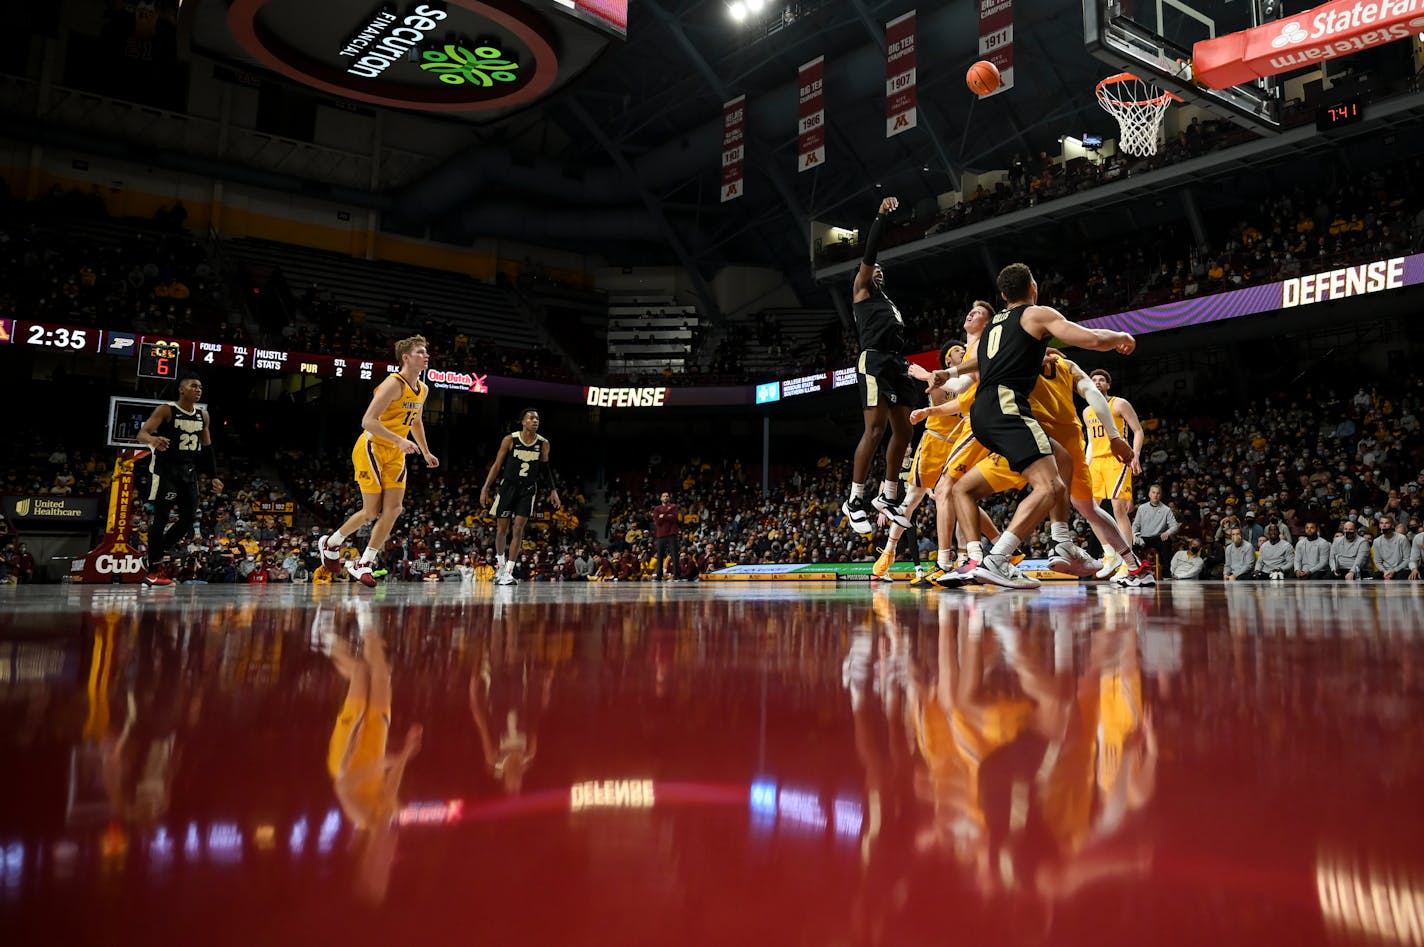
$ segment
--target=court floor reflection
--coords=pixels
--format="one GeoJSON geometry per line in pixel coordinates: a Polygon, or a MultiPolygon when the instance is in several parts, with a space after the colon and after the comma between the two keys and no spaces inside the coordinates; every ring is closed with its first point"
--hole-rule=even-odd
{"type": "Polygon", "coordinates": [[[0,781],[0,926],[6,943],[278,943],[428,939],[534,944],[795,943],[1424,943],[1424,826],[1416,813],[1424,785],[1421,591],[1413,586],[1175,584],[1155,591],[1063,586],[1032,593],[778,586],[386,587],[373,594],[341,588],[11,590],[0,618],[0,732],[9,778],[0,781]]]}

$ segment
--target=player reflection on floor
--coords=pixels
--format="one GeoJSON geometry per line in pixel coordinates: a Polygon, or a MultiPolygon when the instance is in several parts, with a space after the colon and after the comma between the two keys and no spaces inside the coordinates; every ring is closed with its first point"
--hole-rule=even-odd
{"type": "Polygon", "coordinates": [[[890,914],[914,887],[915,868],[940,855],[951,860],[997,919],[1031,941],[1049,939],[1056,906],[1101,881],[1140,876],[1150,867],[1151,849],[1138,814],[1153,798],[1158,750],[1150,712],[1143,700],[1133,601],[1055,603],[1052,609],[1030,608],[1030,599],[1014,595],[945,596],[935,602],[937,630],[919,612],[920,634],[906,636],[877,595],[878,630],[854,636],[845,668],[855,722],[857,751],[865,767],[872,804],[863,837],[864,871],[855,924],[863,935],[894,929],[890,914]],[[887,763],[908,724],[916,757],[913,773],[887,763]],[[922,805],[906,820],[900,781],[909,780],[922,805]],[[874,726],[883,709],[889,752],[874,726]]]}
{"type": "Polygon", "coordinates": [[[487,772],[501,784],[507,795],[518,795],[522,790],[524,779],[537,754],[539,724],[550,703],[554,672],[553,667],[541,667],[523,651],[512,633],[492,634],[484,633],[477,640],[475,662],[469,685],[469,702],[487,772]],[[492,727],[492,720],[502,728],[496,734],[492,727]]]}
{"type": "MultiPolygon", "coordinates": [[[[360,654],[339,634],[330,635],[331,661],[349,685],[329,743],[327,766],[339,804],[357,830],[358,863],[356,885],[357,895],[376,904],[383,900],[388,889],[398,838],[396,819],[400,808],[398,794],[407,764],[420,751],[423,728],[417,724],[409,727],[399,753],[387,754],[392,708],[391,669],[368,602],[353,601],[360,633],[360,654]]],[[[324,609],[319,609],[317,623],[322,622],[324,609]]]]}

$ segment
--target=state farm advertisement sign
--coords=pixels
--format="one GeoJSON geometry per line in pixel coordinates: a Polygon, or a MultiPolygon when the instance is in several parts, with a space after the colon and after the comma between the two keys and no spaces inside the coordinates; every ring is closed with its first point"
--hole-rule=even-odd
{"type": "Polygon", "coordinates": [[[1220,89],[1284,73],[1399,40],[1404,40],[1424,30],[1424,0],[1336,0],[1303,13],[1283,18],[1251,29],[1196,43],[1193,49],[1193,80],[1207,88],[1220,89]]]}

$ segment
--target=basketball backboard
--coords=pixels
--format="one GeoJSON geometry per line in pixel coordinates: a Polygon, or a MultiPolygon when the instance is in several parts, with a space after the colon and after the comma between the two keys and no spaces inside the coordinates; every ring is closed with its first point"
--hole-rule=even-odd
{"type": "Polygon", "coordinates": [[[1085,45],[1089,52],[1107,64],[1134,73],[1193,103],[1257,131],[1279,131],[1281,126],[1281,84],[1276,80],[1263,80],[1222,90],[1201,89],[1192,83],[1189,63],[1194,43],[1247,29],[1262,23],[1261,0],[1083,0],[1085,45]]]}

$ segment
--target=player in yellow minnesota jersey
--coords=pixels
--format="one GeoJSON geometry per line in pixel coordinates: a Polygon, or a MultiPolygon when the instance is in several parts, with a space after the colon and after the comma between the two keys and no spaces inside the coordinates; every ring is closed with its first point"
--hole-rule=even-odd
{"type": "Polygon", "coordinates": [[[355,478],[362,494],[362,508],[332,533],[321,538],[319,545],[324,567],[334,575],[341,567],[341,545],[366,524],[373,524],[366,547],[359,560],[345,564],[347,573],[366,587],[376,586],[372,565],[401,511],[406,485],[406,455],[419,451],[428,467],[439,467],[439,461],[429,450],[421,415],[429,388],[421,378],[429,363],[427,341],[419,335],[397,341],[395,348],[402,367],[378,385],[362,419],[362,432],[351,452],[355,478]]]}
{"type": "Polygon", "coordinates": [[[399,752],[388,754],[392,709],[391,673],[383,641],[371,613],[371,602],[352,600],[361,634],[361,652],[358,656],[346,639],[334,631],[335,616],[329,606],[319,606],[313,630],[329,642],[331,659],[336,670],[347,681],[347,690],[328,744],[327,767],[340,808],[358,832],[359,862],[357,884],[360,893],[373,902],[383,899],[395,855],[396,823],[400,808],[399,791],[407,764],[421,749],[423,727],[411,725],[399,752]]]}
{"type": "MultiPolygon", "coordinates": [[[[911,422],[916,424],[932,416],[936,418],[936,428],[928,427],[919,445],[925,456],[917,455],[910,488],[921,487],[906,508],[910,512],[928,490],[934,490],[938,547],[935,569],[925,580],[928,585],[950,587],[960,584],[953,572],[956,520],[955,509],[949,498],[950,485],[989,453],[972,435],[967,419],[977,388],[977,376],[972,372],[964,372],[951,381],[944,371],[931,373],[912,363],[909,371],[912,377],[927,383],[931,405],[940,409],[932,413],[926,408],[911,412],[911,422]],[[939,437],[931,436],[936,429],[943,434],[939,437]]],[[[988,302],[976,300],[964,317],[966,339],[961,352],[955,344],[946,348],[942,361],[947,369],[975,356],[980,335],[994,311],[988,302]]],[[[981,513],[980,528],[987,535],[998,536],[991,521],[981,513]]],[[[900,535],[895,524],[891,526],[887,549],[893,551],[900,535]]],[[[888,570],[890,563],[884,552],[874,568],[882,574],[888,570]]]]}
{"type": "MultiPolygon", "coordinates": [[[[1088,434],[1088,457],[1093,496],[1096,501],[1111,499],[1113,514],[1121,531],[1131,537],[1132,476],[1142,472],[1141,455],[1145,441],[1145,432],[1134,408],[1126,399],[1108,395],[1112,384],[1111,374],[1103,369],[1096,369],[1089,373],[1097,389],[1106,397],[1114,425],[1120,430],[1131,429],[1133,439],[1131,460],[1126,462],[1113,455],[1106,425],[1085,410],[1084,421],[1088,434]]],[[[1104,578],[1115,573],[1122,563],[1108,550],[1099,577],[1104,578]]]]}
{"type": "MultiPolygon", "coordinates": [[[[1066,521],[1068,500],[1094,531],[1105,549],[1113,549],[1129,568],[1113,581],[1126,585],[1151,584],[1150,575],[1132,551],[1130,542],[1118,529],[1116,523],[1094,504],[1073,395],[1075,390],[1083,394],[1093,412],[1108,414],[1105,400],[1079,366],[1051,350],[1029,395],[1030,410],[1050,439],[1060,445],[1062,453],[1055,452],[1061,477],[1070,490],[1061,510],[1054,511],[1055,521],[1066,521]]],[[[994,493],[1024,487],[1028,481],[1012,469],[1001,455],[994,455],[979,463],[963,484],[977,502],[994,493]]],[[[1085,577],[1096,573],[1101,565],[1074,543],[1057,536],[1048,567],[1066,574],[1085,577]]],[[[1117,429],[1113,428],[1112,447],[1125,457],[1129,448],[1117,429]]]]}

